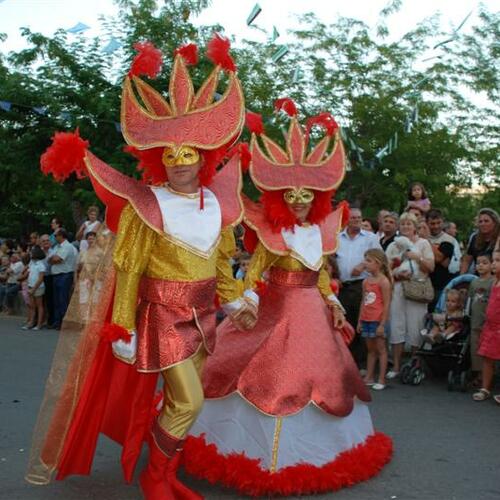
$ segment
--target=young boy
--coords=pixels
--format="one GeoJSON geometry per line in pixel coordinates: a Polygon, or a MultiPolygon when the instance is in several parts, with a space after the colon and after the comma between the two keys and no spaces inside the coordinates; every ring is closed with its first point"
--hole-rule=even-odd
{"type": "Polygon", "coordinates": [[[491,255],[487,254],[482,254],[477,257],[476,264],[476,268],[479,278],[471,282],[468,293],[471,324],[471,368],[476,378],[475,384],[479,383],[479,379],[481,370],[482,358],[476,354],[478,347],[479,339],[482,327],[485,320],[485,313],[491,289],[494,279],[492,273],[492,264],[491,255]]]}

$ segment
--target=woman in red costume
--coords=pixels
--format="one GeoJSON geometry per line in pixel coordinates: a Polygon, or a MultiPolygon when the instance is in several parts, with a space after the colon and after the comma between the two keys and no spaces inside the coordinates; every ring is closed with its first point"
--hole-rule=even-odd
{"type": "Polygon", "coordinates": [[[196,95],[186,65],[197,63],[196,45],[187,45],[176,51],[169,89],[170,103],[136,75],[145,74],[151,77],[158,72],[162,56],[150,43],[138,44],[140,51],[123,85],[121,123],[123,135],[153,185],[139,182],[116,171],[87,150],[88,143],[75,134],[56,134],[54,143],[42,158],[42,170],[62,180],[72,170],[89,175],[97,194],[107,206],[106,224],[116,235],[103,261],[89,302],[96,305],[89,319],[79,330],[77,314],[68,315],[51,371],[35,434],[27,479],[38,484],[47,483],[55,470],[59,480],[70,474],[89,474],[98,434],[102,432],[123,445],[122,463],[126,480],[130,482],[144,440],[149,441],[149,461],[139,480],[146,500],[194,499],[199,497],[176,479],[176,470],[184,439],[201,409],[204,398],[200,375],[206,356],[212,353],[215,343],[215,296],[240,327],[252,318],[252,307],[238,296],[229,261],[235,250],[233,228],[242,217],[240,165],[236,155],[215,175],[215,168],[240,134],[244,121],[244,101],[227,40],[216,35],[206,50],[216,66],[196,95]],[[164,403],[157,419],[152,420],[153,400],[158,374],[164,379],[164,403]],[[228,72],[227,89],[219,101],[213,102],[222,69],[228,72]]]}
{"type": "Polygon", "coordinates": [[[343,202],[332,212],[331,198],[344,176],[344,153],[337,126],[331,115],[324,113],[310,120],[305,133],[297,119],[295,105],[288,99],[277,101],[277,106],[288,111],[291,116],[285,151],[263,133],[263,128],[253,116],[250,175],[262,195],[260,204],[245,201],[245,224],[257,237],[257,243],[245,280],[245,296],[258,306],[258,321],[250,331],[240,332],[226,320],[217,331],[217,349],[207,362],[203,377],[206,400],[203,411],[191,431],[184,452],[186,470],[193,475],[226,485],[248,495],[293,495],[331,491],[365,480],[379,472],[392,455],[392,442],[387,436],[374,431],[367,405],[370,397],[346,345],[353,336],[352,326],[345,324],[341,306],[330,288],[325,265],[327,255],[335,253],[338,234],[346,220],[348,208],[343,202]],[[313,124],[322,124],[327,130],[326,136],[308,152],[309,130],[313,124]],[[267,274],[267,285],[259,295],[260,281],[267,274]],[[266,149],[267,155],[261,147],[258,135],[266,149]]]}

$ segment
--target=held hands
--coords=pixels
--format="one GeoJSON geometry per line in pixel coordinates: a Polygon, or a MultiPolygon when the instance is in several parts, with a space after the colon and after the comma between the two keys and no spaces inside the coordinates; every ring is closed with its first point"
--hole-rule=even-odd
{"type": "Polygon", "coordinates": [[[346,322],[344,314],[340,307],[336,305],[331,306],[334,325],[334,327],[338,329],[342,329],[344,326],[346,322]]]}
{"type": "Polygon", "coordinates": [[[136,360],[137,342],[137,334],[133,329],[130,333],[131,338],[128,342],[124,340],[120,339],[112,342],[112,349],[115,356],[121,360],[129,364],[134,364],[136,360]]]}
{"type": "Polygon", "coordinates": [[[243,331],[252,329],[255,325],[258,319],[257,314],[257,305],[249,299],[245,299],[243,304],[238,310],[233,313],[229,314],[231,321],[236,328],[243,331]]]}
{"type": "Polygon", "coordinates": [[[384,337],[385,333],[385,329],[383,324],[379,324],[377,327],[375,332],[377,337],[384,337]]]}

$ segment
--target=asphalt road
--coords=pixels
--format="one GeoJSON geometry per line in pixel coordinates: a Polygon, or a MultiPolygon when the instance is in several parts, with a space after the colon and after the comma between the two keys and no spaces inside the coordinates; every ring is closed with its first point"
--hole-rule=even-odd
{"type": "MultiPolygon", "coordinates": [[[[487,500],[500,499],[500,408],[491,401],[476,404],[467,393],[447,392],[444,380],[426,379],[419,387],[404,386],[396,382],[383,392],[375,393],[371,411],[377,429],[389,434],[394,440],[395,453],[392,461],[380,475],[367,482],[333,494],[309,497],[319,499],[334,498],[338,500],[412,500],[487,500]]],[[[100,440],[92,474],[88,477],[75,477],[46,486],[32,486],[23,480],[31,439],[31,435],[58,335],[56,331],[22,332],[19,328],[20,319],[0,317],[0,499],[11,500],[53,499],[68,500],[124,500],[141,498],[137,483],[130,486],[123,483],[119,463],[119,447],[104,437],[100,440]]],[[[209,500],[241,498],[230,491],[214,487],[204,482],[187,479],[188,484],[196,489],[209,500]]],[[[144,465],[147,456],[143,455],[139,468],[144,465]]]]}

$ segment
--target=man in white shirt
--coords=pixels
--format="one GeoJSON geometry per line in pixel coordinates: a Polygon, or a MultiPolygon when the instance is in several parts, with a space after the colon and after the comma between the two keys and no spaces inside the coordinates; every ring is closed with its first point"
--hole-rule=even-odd
{"type": "Polygon", "coordinates": [[[54,328],[59,330],[63,319],[69,304],[73,282],[74,273],[76,266],[78,253],[76,249],[67,239],[67,232],[63,229],[58,229],[55,235],[57,243],[53,252],[47,260],[51,267],[51,273],[53,277],[54,297],[54,328]]]}
{"type": "MultiPolygon", "coordinates": [[[[340,277],[342,284],[339,295],[339,299],[346,311],[346,319],[355,328],[357,324],[362,296],[362,282],[369,274],[365,271],[364,254],[370,248],[381,248],[377,235],[361,229],[362,217],[361,209],[351,208],[347,227],[340,233],[338,245],[336,254],[340,277]]],[[[356,362],[360,363],[364,357],[364,347],[359,334],[357,334],[351,345],[351,351],[356,362]]]]}

